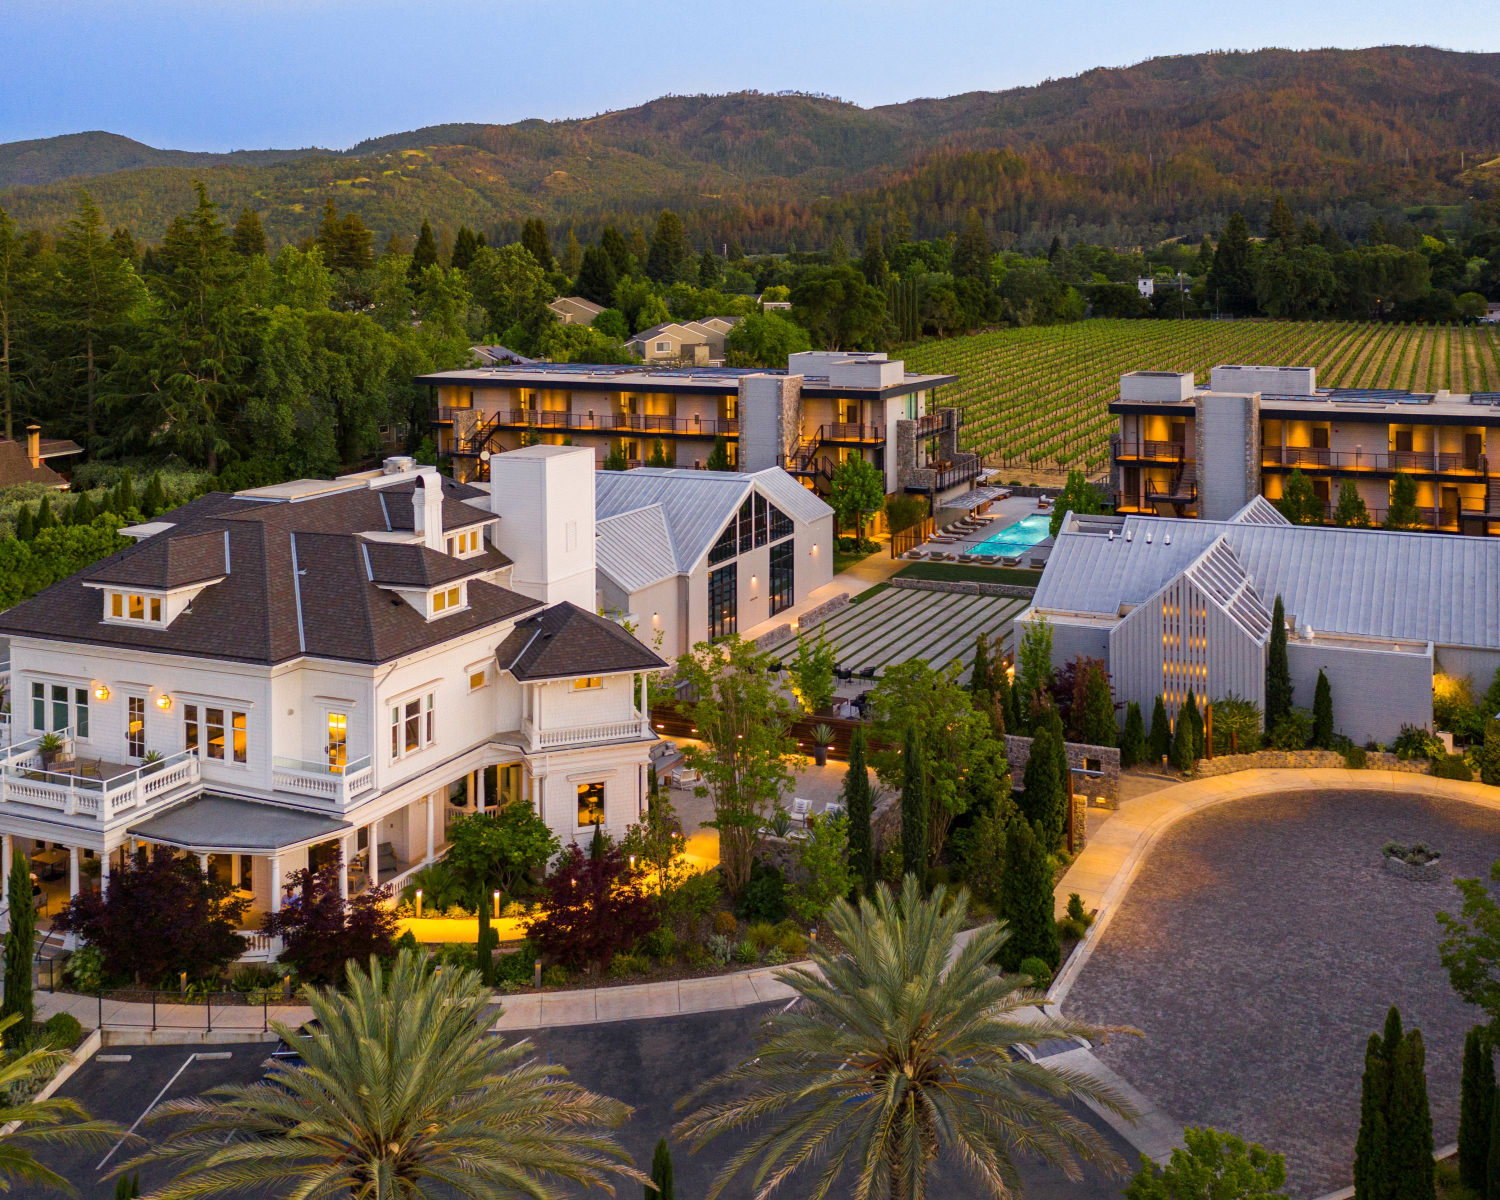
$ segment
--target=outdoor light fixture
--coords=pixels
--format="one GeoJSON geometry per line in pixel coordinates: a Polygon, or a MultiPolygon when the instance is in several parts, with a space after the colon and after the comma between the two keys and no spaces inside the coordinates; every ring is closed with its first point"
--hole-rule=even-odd
{"type": "Polygon", "coordinates": [[[635,869],[636,857],[634,854],[629,857],[629,864],[632,871],[635,869]]]}
{"type": "Polygon", "coordinates": [[[419,919],[422,913],[423,893],[423,889],[418,888],[415,893],[415,914],[419,919]]]}
{"type": "Polygon", "coordinates": [[[173,701],[169,695],[163,694],[156,698],[155,703],[158,708],[164,711],[170,709],[173,701]]]}
{"type": "Polygon", "coordinates": [[[94,688],[93,694],[95,698],[101,701],[105,701],[109,698],[110,690],[106,685],[100,684],[94,688]]]}
{"type": "Polygon", "coordinates": [[[498,920],[500,916],[500,891],[494,890],[492,895],[494,910],[494,918],[498,920]]]}

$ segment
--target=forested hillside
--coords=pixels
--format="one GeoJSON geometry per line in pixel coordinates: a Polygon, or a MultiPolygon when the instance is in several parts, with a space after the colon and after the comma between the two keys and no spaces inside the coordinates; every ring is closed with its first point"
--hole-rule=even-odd
{"type": "Polygon", "coordinates": [[[631,109],[577,121],[443,125],[369,140],[347,151],[268,164],[251,155],[178,167],[157,159],[129,170],[105,163],[96,178],[56,179],[69,148],[58,147],[52,176],[44,174],[45,143],[31,143],[24,156],[0,146],[0,181],[7,179],[7,150],[47,185],[0,189],[0,203],[24,226],[56,226],[75,208],[77,188],[85,185],[109,219],[154,242],[192,198],[191,181],[200,177],[228,209],[256,208],[274,245],[310,236],[327,197],[361,216],[378,236],[414,235],[424,217],[455,230],[466,223],[505,243],[533,216],[592,238],[606,224],[645,229],[664,206],[680,212],[697,246],[737,240],[751,252],[858,243],[870,221],[909,226],[920,237],[953,231],[971,207],[1001,244],[1033,245],[1059,233],[1118,245],[1209,233],[1233,209],[1262,220],[1276,195],[1351,230],[1403,205],[1458,203],[1495,185],[1482,165],[1500,155],[1500,55],[1460,54],[1426,48],[1388,47],[1355,51],[1217,53],[1159,59],[999,93],[978,93],[865,109],[829,98],[753,94],[665,98],[631,109]]]}
{"type": "Polygon", "coordinates": [[[50,138],[0,144],[0,187],[40,185],[74,176],[94,176],[146,167],[167,166],[198,168],[232,162],[250,165],[264,165],[310,156],[325,156],[330,152],[322,149],[233,151],[226,153],[197,152],[158,149],[113,133],[93,131],[50,138]]]}

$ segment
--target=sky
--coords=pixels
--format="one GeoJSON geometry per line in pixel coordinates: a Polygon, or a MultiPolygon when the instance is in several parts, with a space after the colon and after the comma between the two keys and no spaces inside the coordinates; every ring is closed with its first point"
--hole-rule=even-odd
{"type": "Polygon", "coordinates": [[[365,138],[451,121],[495,122],[587,116],[669,94],[793,89],[831,94],[864,105],[1032,84],[1102,66],[1124,66],[1154,56],[1219,49],[1430,44],[1456,50],[1500,51],[1500,0],[1259,0],[1253,5],[1155,0],[927,0],[731,0],[705,4],[577,0],[0,0],[0,143],[103,128],[163,148],[212,151],[317,146],[343,149],[365,138]]]}

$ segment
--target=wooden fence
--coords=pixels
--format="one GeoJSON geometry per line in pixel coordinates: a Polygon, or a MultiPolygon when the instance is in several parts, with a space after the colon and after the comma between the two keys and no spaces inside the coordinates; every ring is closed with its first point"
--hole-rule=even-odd
{"type": "Polygon", "coordinates": [[[933,532],[933,519],[928,517],[922,519],[919,523],[892,535],[891,542],[891,558],[898,558],[911,549],[921,544],[930,538],[933,532]]]}

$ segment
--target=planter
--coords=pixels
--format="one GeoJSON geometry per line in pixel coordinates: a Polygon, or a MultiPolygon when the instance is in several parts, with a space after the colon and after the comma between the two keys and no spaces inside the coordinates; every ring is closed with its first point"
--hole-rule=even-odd
{"type": "Polygon", "coordinates": [[[825,745],[815,745],[813,748],[813,756],[815,764],[820,767],[827,766],[827,761],[828,747],[825,745]]]}
{"type": "Polygon", "coordinates": [[[1416,881],[1430,882],[1439,880],[1442,876],[1441,857],[1434,858],[1425,863],[1413,864],[1391,855],[1384,855],[1384,862],[1387,871],[1401,878],[1416,881]]]}

